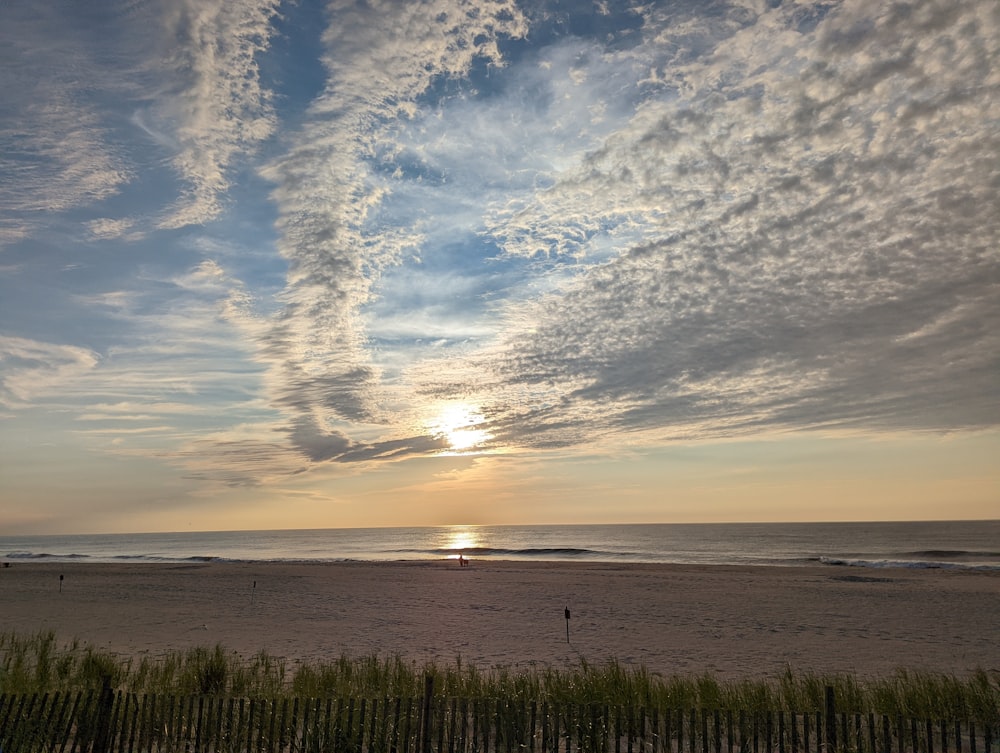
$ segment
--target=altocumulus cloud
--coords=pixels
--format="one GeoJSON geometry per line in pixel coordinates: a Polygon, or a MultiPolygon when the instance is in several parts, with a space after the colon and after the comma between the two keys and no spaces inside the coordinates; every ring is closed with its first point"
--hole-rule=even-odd
{"type": "Polygon", "coordinates": [[[11,283],[0,340],[5,410],[42,407],[100,424],[94,431],[156,433],[144,446],[134,435],[114,446],[180,463],[192,478],[242,487],[302,472],[315,464],[376,462],[437,453],[449,446],[427,411],[460,400],[483,442],[473,449],[567,447],[740,436],[773,431],[950,432],[1000,424],[1000,8],[994,0],[763,3],[719,2],[605,3],[342,0],[312,5],[263,0],[179,0],[170,2],[3,6],[0,123],[0,238],[11,283]],[[40,308],[32,294],[71,290],[40,308]]]}
{"type": "Polygon", "coordinates": [[[726,436],[772,429],[953,430],[994,426],[1000,418],[1000,164],[1000,104],[997,69],[1000,27],[994,3],[918,3],[891,5],[780,6],[757,13],[735,6],[702,22],[698,15],[648,10],[643,29],[645,43],[619,55],[642,61],[652,91],[625,124],[540,191],[496,212],[490,227],[508,254],[532,257],[586,252],[586,244],[572,239],[640,230],[644,242],[625,244],[611,261],[581,269],[574,280],[540,299],[508,308],[509,323],[497,346],[469,358],[466,374],[490,374],[484,396],[499,440],[520,444],[574,444],[613,432],[647,432],[660,439],[726,436]]]}

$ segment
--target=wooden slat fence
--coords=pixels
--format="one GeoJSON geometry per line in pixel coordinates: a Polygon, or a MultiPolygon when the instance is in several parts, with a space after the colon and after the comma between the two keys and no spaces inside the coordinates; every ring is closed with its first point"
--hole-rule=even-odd
{"type": "Polygon", "coordinates": [[[140,695],[109,691],[36,695],[0,695],[0,752],[5,753],[180,753],[718,753],[825,753],[836,750],[863,753],[994,753],[994,728],[967,721],[920,720],[867,714],[771,712],[759,713],[719,710],[656,709],[489,699],[437,698],[430,704],[420,699],[328,699],[302,698],[264,699],[140,695]]]}

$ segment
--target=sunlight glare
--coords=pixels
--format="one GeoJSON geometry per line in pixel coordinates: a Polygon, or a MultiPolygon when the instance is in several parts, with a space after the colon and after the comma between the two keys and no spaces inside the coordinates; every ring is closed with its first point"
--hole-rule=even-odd
{"type": "Polygon", "coordinates": [[[445,540],[442,548],[455,553],[447,555],[449,559],[454,559],[458,557],[460,553],[474,552],[477,548],[482,546],[482,542],[475,526],[450,526],[445,535],[445,540]]]}
{"type": "Polygon", "coordinates": [[[436,436],[442,437],[448,442],[449,448],[452,452],[465,452],[473,450],[489,441],[493,436],[484,428],[485,418],[475,407],[467,403],[452,403],[442,408],[428,426],[436,436]]]}

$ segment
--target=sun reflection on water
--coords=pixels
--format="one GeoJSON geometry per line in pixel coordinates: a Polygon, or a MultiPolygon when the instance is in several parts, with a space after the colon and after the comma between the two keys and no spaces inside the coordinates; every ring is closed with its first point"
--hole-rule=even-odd
{"type": "Polygon", "coordinates": [[[476,526],[457,526],[450,526],[444,533],[444,538],[441,548],[448,552],[448,558],[455,559],[462,553],[467,555],[482,546],[482,539],[476,526]]]}

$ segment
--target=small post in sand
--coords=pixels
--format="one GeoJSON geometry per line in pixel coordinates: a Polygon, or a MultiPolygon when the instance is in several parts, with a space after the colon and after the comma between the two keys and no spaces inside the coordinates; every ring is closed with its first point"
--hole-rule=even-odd
{"type": "Polygon", "coordinates": [[[64,577],[64,575],[63,574],[60,574],[59,579],[59,591],[61,594],[64,577]]]}
{"type": "Polygon", "coordinates": [[[568,644],[570,642],[569,625],[570,617],[571,617],[569,608],[567,606],[564,611],[564,614],[566,622],[566,640],[568,644]]]}
{"type": "Polygon", "coordinates": [[[251,605],[255,604],[254,603],[255,590],[256,588],[257,582],[258,581],[254,580],[251,595],[251,605]]]}

